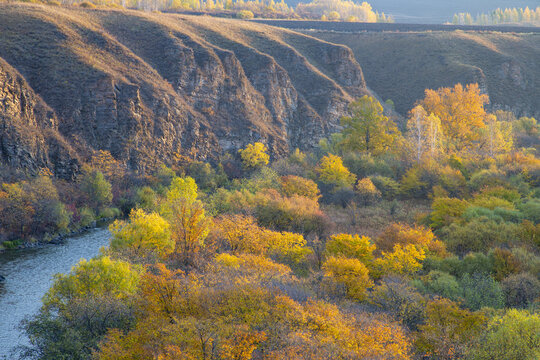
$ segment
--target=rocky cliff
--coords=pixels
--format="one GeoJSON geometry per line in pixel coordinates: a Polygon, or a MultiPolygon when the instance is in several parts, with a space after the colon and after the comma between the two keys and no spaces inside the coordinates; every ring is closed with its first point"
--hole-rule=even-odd
{"type": "Polygon", "coordinates": [[[308,149],[336,129],[350,99],[367,93],[362,71],[349,49],[294,32],[241,21],[180,15],[108,10],[89,10],[36,5],[0,4],[0,86],[1,162],[33,171],[46,165],[62,177],[70,177],[93,149],[107,150],[131,168],[143,171],[153,167],[160,161],[167,163],[178,153],[201,159],[216,159],[225,152],[233,152],[251,142],[260,141],[268,145],[273,156],[281,156],[296,147],[308,149]]]}
{"type": "Polygon", "coordinates": [[[80,163],[77,155],[58,132],[58,123],[53,111],[36,95],[19,73],[4,61],[0,59],[0,161],[9,166],[21,169],[30,173],[36,173],[41,168],[48,168],[52,170],[60,177],[69,179],[78,171],[80,163]]]}

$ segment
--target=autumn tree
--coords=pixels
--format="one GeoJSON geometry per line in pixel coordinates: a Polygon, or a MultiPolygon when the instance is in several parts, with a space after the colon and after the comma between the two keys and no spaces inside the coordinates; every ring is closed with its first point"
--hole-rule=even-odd
{"type": "Polygon", "coordinates": [[[112,259],[106,256],[102,256],[88,261],[82,260],[66,275],[56,275],[52,286],[43,299],[44,305],[36,315],[26,320],[23,325],[30,339],[31,347],[24,350],[25,358],[58,359],[66,358],[77,359],[90,359],[93,352],[97,350],[98,344],[109,329],[115,328],[125,332],[134,325],[133,300],[140,281],[141,269],[126,262],[112,259]]]}
{"type": "Polygon", "coordinates": [[[484,105],[489,102],[488,96],[481,93],[478,84],[470,84],[465,87],[458,83],[454,88],[441,88],[437,90],[426,90],[425,97],[422,101],[421,104],[427,113],[433,114],[439,118],[441,123],[442,131],[445,137],[445,150],[452,152],[460,152],[466,150],[471,150],[474,146],[481,138],[481,134],[479,130],[486,126],[485,121],[487,116],[484,105]]]}
{"type": "Polygon", "coordinates": [[[414,149],[415,156],[417,161],[420,162],[425,155],[429,155],[432,158],[438,157],[442,149],[442,137],[443,137],[440,118],[433,114],[428,114],[420,104],[411,111],[407,125],[407,139],[414,149]]]}
{"type": "Polygon", "coordinates": [[[347,188],[351,187],[354,183],[355,179],[355,175],[350,172],[343,164],[342,159],[338,156],[330,154],[321,159],[320,163],[316,169],[315,169],[318,174],[321,181],[326,184],[333,185],[337,189],[343,188],[347,188]]]}
{"type": "Polygon", "coordinates": [[[258,142],[253,143],[255,144],[248,144],[244,149],[240,149],[239,152],[242,159],[243,165],[248,169],[254,169],[259,168],[268,164],[269,160],[269,156],[267,153],[268,149],[265,144],[258,142]]]}
{"type": "Polygon", "coordinates": [[[403,246],[399,244],[395,244],[392,251],[382,251],[382,256],[376,259],[373,266],[373,276],[377,278],[387,275],[401,275],[410,276],[422,268],[422,262],[425,258],[425,252],[422,248],[412,244],[408,244],[403,246]]]}
{"type": "Polygon", "coordinates": [[[170,227],[168,222],[159,215],[155,213],[147,214],[141,209],[133,209],[130,214],[128,222],[118,220],[113,223],[109,228],[112,234],[111,244],[110,245],[112,250],[122,252],[127,251],[128,255],[132,254],[137,257],[144,257],[151,254],[155,254],[162,257],[172,253],[175,247],[175,244],[171,237],[170,227]]]}
{"type": "Polygon", "coordinates": [[[193,178],[188,177],[184,178],[177,177],[173,179],[160,208],[160,214],[167,220],[170,225],[172,239],[175,244],[173,255],[185,265],[195,265],[198,253],[204,248],[204,242],[209,232],[211,221],[205,214],[205,210],[201,201],[197,199],[198,195],[198,188],[193,178]]]}
{"type": "Polygon", "coordinates": [[[331,256],[353,258],[357,259],[365,264],[369,264],[373,259],[373,254],[375,247],[371,241],[371,239],[365,236],[360,237],[359,235],[341,234],[335,234],[330,237],[326,244],[326,251],[327,256],[331,256]]]}
{"type": "Polygon", "coordinates": [[[453,222],[459,220],[470,204],[465,200],[456,199],[452,198],[437,198],[433,201],[432,205],[431,222],[432,220],[431,226],[436,229],[445,226],[449,225],[453,222]]]}
{"type": "Polygon", "coordinates": [[[108,295],[119,298],[126,298],[134,294],[138,287],[141,272],[139,268],[127,262],[119,260],[114,260],[107,256],[103,256],[89,260],[82,259],[67,275],[63,274],[59,274],[55,275],[54,283],[44,298],[44,305],[47,307],[61,308],[74,299],[78,298],[81,299],[91,295],[108,295]]]}
{"type": "Polygon", "coordinates": [[[395,245],[399,244],[403,246],[410,244],[416,245],[422,249],[427,253],[443,257],[447,255],[447,251],[443,242],[437,239],[431,229],[421,226],[412,226],[404,224],[393,223],[385,228],[383,232],[376,238],[377,251],[392,251],[395,245]]]}
{"type": "Polygon", "coordinates": [[[269,256],[284,261],[294,263],[300,263],[310,251],[306,246],[306,241],[302,235],[289,232],[279,232],[261,228],[256,223],[254,218],[240,215],[227,215],[221,217],[216,220],[216,227],[224,242],[225,248],[235,254],[246,253],[269,256]]]}
{"type": "Polygon", "coordinates": [[[489,113],[486,117],[485,125],[487,126],[483,129],[483,142],[481,145],[486,155],[492,158],[501,153],[507,153],[513,148],[512,123],[499,121],[495,115],[489,113]]]}
{"type": "Polygon", "coordinates": [[[380,199],[382,195],[381,193],[375,186],[370,178],[363,178],[358,181],[355,187],[355,191],[359,199],[364,205],[368,205],[380,199]]]}
{"type": "Polygon", "coordinates": [[[10,239],[18,237],[23,238],[30,236],[40,236],[45,233],[52,234],[67,230],[70,223],[70,214],[60,199],[56,186],[54,185],[51,177],[46,175],[40,175],[28,181],[23,181],[9,184],[5,183],[0,186],[0,215],[2,219],[2,232],[7,232],[6,237],[10,239]]]}
{"type": "Polygon", "coordinates": [[[355,258],[336,257],[332,256],[323,263],[323,269],[326,277],[339,284],[344,285],[348,296],[356,300],[364,300],[367,293],[367,289],[373,286],[373,282],[370,278],[368,268],[359,260],[355,258]]]}
{"type": "Polygon", "coordinates": [[[468,310],[460,309],[457,304],[447,299],[438,299],[427,304],[426,311],[426,323],[419,326],[420,332],[417,342],[417,347],[425,354],[432,357],[443,360],[449,360],[462,358],[467,352],[469,348],[481,334],[486,321],[485,316],[479,313],[472,313],[468,310]]]}
{"type": "Polygon", "coordinates": [[[341,118],[341,123],[344,128],[341,146],[348,151],[364,151],[375,154],[380,154],[390,149],[400,134],[395,123],[383,114],[383,109],[380,103],[372,97],[367,95],[349,104],[349,111],[352,115],[341,118]]]}
{"type": "Polygon", "coordinates": [[[512,309],[502,316],[496,316],[489,322],[487,330],[476,348],[472,348],[468,358],[475,360],[488,360],[492,359],[505,360],[532,360],[540,358],[540,315],[536,314],[531,314],[526,311],[512,309]]]}
{"type": "Polygon", "coordinates": [[[281,182],[282,191],[284,195],[290,197],[294,195],[304,196],[311,199],[318,200],[320,197],[320,193],[319,189],[317,185],[314,181],[297,176],[292,175],[288,175],[281,178],[280,182],[281,182]]]}
{"type": "Polygon", "coordinates": [[[256,221],[253,217],[241,215],[223,215],[225,216],[218,217],[215,222],[215,228],[223,240],[223,244],[224,249],[235,254],[241,253],[262,254],[266,252],[266,246],[261,239],[263,231],[256,223],[256,221]]]}

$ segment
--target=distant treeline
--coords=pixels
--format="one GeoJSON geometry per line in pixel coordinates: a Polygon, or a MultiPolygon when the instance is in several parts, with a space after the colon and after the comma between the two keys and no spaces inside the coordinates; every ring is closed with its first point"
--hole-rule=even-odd
{"type": "Polygon", "coordinates": [[[540,25],[540,6],[535,9],[524,8],[509,8],[503,9],[499,8],[488,14],[483,13],[478,15],[474,18],[470,13],[459,13],[454,15],[452,23],[456,25],[493,25],[509,23],[531,24],[540,25]]]}
{"type": "MultiPolygon", "coordinates": [[[[307,3],[300,3],[296,8],[290,7],[282,0],[157,0],[63,0],[59,1],[51,0],[45,2],[52,5],[77,5],[88,8],[92,8],[96,6],[102,6],[150,11],[193,11],[221,15],[234,15],[241,18],[248,19],[255,17],[272,18],[317,19],[336,21],[363,22],[393,22],[392,18],[382,13],[375,12],[370,4],[366,2],[359,4],[349,0],[317,0],[307,3]]],[[[40,2],[40,0],[28,0],[34,2],[40,2]]]]}

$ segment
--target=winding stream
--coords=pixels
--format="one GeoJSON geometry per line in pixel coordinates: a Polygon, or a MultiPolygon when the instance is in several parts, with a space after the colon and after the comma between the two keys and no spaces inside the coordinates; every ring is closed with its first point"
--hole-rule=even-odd
{"type": "Polygon", "coordinates": [[[4,253],[0,254],[0,274],[6,277],[6,281],[0,284],[0,359],[13,359],[11,352],[15,346],[28,344],[28,340],[19,328],[19,324],[26,316],[34,314],[38,311],[41,305],[41,299],[51,285],[54,273],[67,273],[81,258],[89,259],[97,255],[101,247],[107,245],[110,233],[105,229],[98,229],[80,236],[67,239],[63,244],[4,253]]]}

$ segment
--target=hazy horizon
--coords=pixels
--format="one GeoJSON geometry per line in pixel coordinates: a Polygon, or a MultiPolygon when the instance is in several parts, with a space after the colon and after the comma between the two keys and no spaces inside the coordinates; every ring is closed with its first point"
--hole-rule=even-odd
{"type": "Polygon", "coordinates": [[[513,1],[503,0],[456,0],[452,1],[414,0],[401,1],[397,0],[371,0],[370,3],[376,11],[384,12],[393,16],[397,22],[417,22],[440,23],[451,20],[453,14],[460,12],[466,12],[470,13],[474,16],[479,13],[486,13],[499,8],[528,7],[532,8],[540,5],[537,1],[517,0],[513,1]]]}
{"type": "MultiPolygon", "coordinates": [[[[468,12],[475,16],[480,13],[488,13],[498,8],[528,7],[535,8],[540,5],[539,1],[531,0],[456,0],[450,2],[446,0],[409,0],[405,1],[395,0],[366,0],[372,5],[374,10],[379,12],[383,12],[388,15],[392,15],[397,22],[412,23],[443,23],[451,20],[455,13],[464,12],[468,12]]],[[[312,0],[284,0],[287,4],[295,6],[300,2],[308,3],[312,0]]],[[[365,0],[352,0],[359,4],[365,0]]]]}

